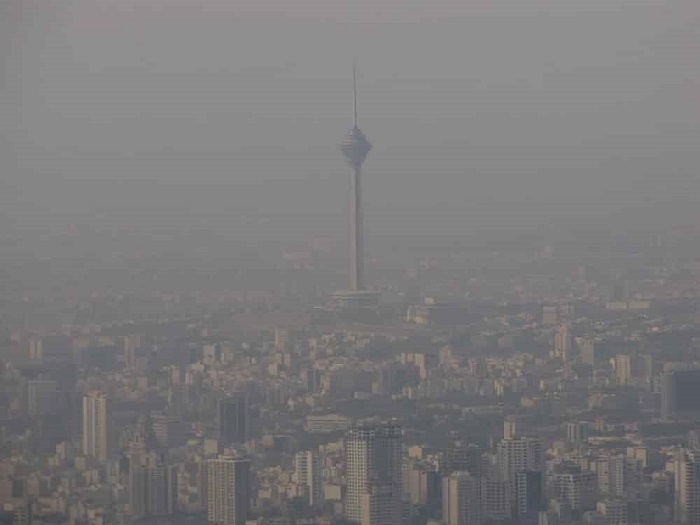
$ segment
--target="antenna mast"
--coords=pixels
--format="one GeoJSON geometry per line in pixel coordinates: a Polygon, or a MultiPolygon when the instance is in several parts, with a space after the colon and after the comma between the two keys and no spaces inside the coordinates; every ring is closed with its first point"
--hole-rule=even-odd
{"type": "Polygon", "coordinates": [[[357,93],[356,70],[356,61],[353,61],[353,124],[354,128],[358,127],[357,103],[357,93]]]}

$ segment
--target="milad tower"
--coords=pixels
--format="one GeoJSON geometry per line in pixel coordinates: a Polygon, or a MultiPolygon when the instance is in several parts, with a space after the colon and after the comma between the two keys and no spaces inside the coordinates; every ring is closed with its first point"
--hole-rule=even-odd
{"type": "Polygon", "coordinates": [[[343,141],[340,145],[340,149],[347,163],[352,170],[350,180],[349,223],[350,236],[349,251],[349,290],[334,292],[333,297],[340,308],[372,306],[376,305],[378,298],[378,293],[365,289],[364,274],[364,245],[362,199],[362,166],[372,146],[358,126],[357,81],[356,67],[353,63],[353,125],[343,141]]]}

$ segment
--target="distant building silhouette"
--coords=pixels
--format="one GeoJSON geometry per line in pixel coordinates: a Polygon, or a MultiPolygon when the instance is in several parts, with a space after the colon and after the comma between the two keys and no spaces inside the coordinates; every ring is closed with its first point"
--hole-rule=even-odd
{"type": "Polygon", "coordinates": [[[93,391],[84,395],[83,400],[83,427],[82,450],[84,455],[98,460],[102,462],[107,460],[109,455],[110,439],[109,403],[105,394],[101,392],[93,391]]]}
{"type": "Polygon", "coordinates": [[[167,458],[151,453],[146,454],[136,451],[130,455],[129,476],[129,505],[132,518],[168,516],[175,512],[177,501],[177,470],[175,466],[168,464],[167,458]]]}
{"type": "Polygon", "coordinates": [[[218,401],[217,411],[219,438],[222,444],[226,445],[234,443],[244,443],[250,439],[250,425],[249,402],[246,392],[237,392],[229,396],[218,401]]]}
{"type": "Polygon", "coordinates": [[[34,416],[40,416],[49,414],[57,408],[56,397],[57,399],[57,382],[50,380],[30,380],[27,385],[27,407],[29,415],[34,416]]]}
{"type": "Polygon", "coordinates": [[[668,370],[663,374],[662,379],[661,391],[662,395],[662,415],[665,419],[680,418],[686,417],[691,418],[700,414],[700,406],[697,401],[700,397],[700,368],[691,368],[684,367],[668,370]]]}
{"type": "Polygon", "coordinates": [[[350,214],[349,285],[348,290],[336,291],[332,297],[336,308],[341,311],[355,311],[376,306],[378,299],[378,293],[365,289],[364,260],[364,246],[362,196],[362,165],[372,146],[358,126],[357,94],[356,69],[353,65],[353,125],[340,146],[341,151],[347,163],[352,170],[351,179],[351,192],[349,210],[350,214]]]}

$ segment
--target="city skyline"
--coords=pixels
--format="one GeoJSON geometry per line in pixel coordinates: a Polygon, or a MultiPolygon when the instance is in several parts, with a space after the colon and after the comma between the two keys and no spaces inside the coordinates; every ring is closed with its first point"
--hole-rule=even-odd
{"type": "Polygon", "coordinates": [[[500,0],[496,2],[378,2],[374,0],[9,0],[0,2],[0,450],[0,525],[700,525],[700,280],[700,115],[697,100],[700,11],[692,0],[500,0]]]}

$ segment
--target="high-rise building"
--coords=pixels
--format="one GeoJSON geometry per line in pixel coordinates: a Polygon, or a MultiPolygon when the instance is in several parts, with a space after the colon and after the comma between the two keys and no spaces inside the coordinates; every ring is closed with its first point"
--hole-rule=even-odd
{"type": "Polygon", "coordinates": [[[431,500],[441,488],[436,487],[436,481],[439,477],[439,473],[426,465],[420,464],[413,464],[407,471],[406,475],[407,489],[410,505],[424,505],[435,502],[431,500]]]}
{"type": "Polygon", "coordinates": [[[128,484],[129,514],[134,519],[140,518],[146,515],[145,486],[145,477],[142,473],[146,459],[146,452],[142,442],[137,445],[133,445],[127,456],[129,461],[128,484]]]}
{"type": "Polygon", "coordinates": [[[476,445],[462,442],[454,442],[451,446],[444,450],[440,464],[440,471],[443,476],[448,476],[454,472],[468,472],[476,477],[482,477],[483,455],[481,448],[476,445]]]}
{"type": "Polygon", "coordinates": [[[600,358],[600,350],[596,351],[597,343],[593,338],[587,337],[577,337],[575,340],[582,363],[592,366],[595,366],[600,358]]]}
{"type": "Polygon", "coordinates": [[[515,477],[516,473],[524,471],[542,471],[544,467],[544,446],[541,439],[524,437],[516,439],[504,439],[498,444],[496,452],[496,461],[501,476],[504,480],[515,481],[515,477]]]}
{"type": "Polygon", "coordinates": [[[565,323],[560,325],[554,335],[554,352],[556,356],[567,362],[572,358],[572,353],[574,344],[574,340],[570,330],[570,326],[565,323]]]}
{"type": "Polygon", "coordinates": [[[97,391],[91,391],[84,395],[83,400],[82,433],[83,431],[82,446],[82,450],[84,455],[104,462],[108,459],[110,442],[109,402],[105,394],[97,391]]]}
{"type": "Polygon", "coordinates": [[[154,436],[158,443],[158,446],[165,448],[172,448],[180,446],[186,441],[190,427],[186,421],[171,415],[165,414],[153,414],[151,417],[151,425],[154,436]]]}
{"type": "Polygon", "coordinates": [[[674,488],[675,486],[674,514],[675,522],[681,525],[694,525],[700,523],[700,456],[694,451],[684,449],[677,452],[674,461],[674,488]]]}
{"type": "Polygon", "coordinates": [[[524,521],[529,518],[532,522],[540,511],[544,510],[544,503],[545,499],[544,488],[544,479],[543,472],[535,471],[521,471],[516,474],[516,513],[520,521],[524,521]]]}
{"type": "Polygon", "coordinates": [[[313,506],[318,505],[323,502],[323,479],[320,458],[317,451],[301,451],[296,454],[295,459],[295,470],[296,482],[303,492],[304,496],[308,498],[309,505],[313,506]]]}
{"type": "Polygon", "coordinates": [[[566,432],[566,437],[569,442],[573,444],[578,446],[586,444],[588,440],[588,423],[584,422],[569,422],[565,424],[566,432]]]}
{"type": "Polygon", "coordinates": [[[605,525],[628,525],[629,521],[628,505],[627,501],[620,499],[612,499],[598,502],[597,505],[597,510],[605,519],[605,525]]]}
{"type": "Polygon", "coordinates": [[[579,466],[569,466],[553,474],[551,478],[551,489],[552,494],[557,501],[567,504],[570,509],[575,512],[581,512],[595,509],[598,491],[598,481],[596,472],[584,470],[579,466]]]}
{"type": "Polygon", "coordinates": [[[146,483],[146,506],[147,514],[153,516],[164,516],[171,515],[176,511],[178,490],[177,485],[177,470],[175,466],[165,463],[149,466],[145,469],[146,483]]]}
{"type": "Polygon", "coordinates": [[[345,518],[362,525],[397,525],[402,522],[403,464],[403,432],[400,426],[392,424],[365,424],[352,427],[345,436],[345,454],[347,487],[345,498],[345,518]]]}
{"type": "Polygon", "coordinates": [[[700,450],[700,429],[694,429],[688,432],[688,448],[692,450],[700,450]]]}
{"type": "Polygon", "coordinates": [[[542,325],[554,325],[558,324],[560,320],[559,313],[559,307],[555,305],[544,305],[542,308],[542,325]]]}
{"type": "Polygon", "coordinates": [[[507,520],[511,518],[513,513],[513,506],[515,502],[514,484],[511,480],[492,478],[483,478],[481,484],[481,516],[484,521],[494,520],[495,521],[507,520]]]}
{"type": "Polygon", "coordinates": [[[28,339],[28,347],[29,359],[37,361],[43,361],[43,341],[41,337],[33,336],[28,339]]]}
{"type": "Polygon", "coordinates": [[[50,414],[54,409],[58,408],[56,403],[57,393],[57,385],[56,381],[48,380],[30,380],[27,385],[27,405],[28,413],[32,416],[40,416],[50,414]]]}
{"type": "Polygon", "coordinates": [[[503,439],[512,440],[516,438],[516,421],[507,418],[504,422],[504,434],[503,439]]]}
{"type": "Polygon", "coordinates": [[[135,370],[137,367],[137,351],[141,345],[141,336],[136,334],[131,334],[123,337],[122,342],[125,366],[129,370],[135,370]]]}
{"type": "Polygon", "coordinates": [[[249,513],[252,490],[251,483],[251,461],[247,459],[237,459],[229,457],[222,457],[207,461],[207,503],[208,523],[212,525],[245,525],[249,513]]]}
{"type": "Polygon", "coordinates": [[[481,525],[481,480],[466,472],[455,472],[443,478],[442,501],[442,510],[443,522],[449,525],[481,525]]]}
{"type": "Polygon", "coordinates": [[[700,369],[684,367],[667,370],[662,377],[662,414],[665,419],[676,418],[689,418],[697,416],[700,412],[700,408],[696,400],[700,397],[700,369]]]}
{"type": "Polygon", "coordinates": [[[598,475],[599,489],[601,493],[613,498],[623,498],[631,499],[638,493],[642,479],[642,468],[641,463],[638,459],[621,454],[613,454],[598,459],[596,469],[598,475]]]}
{"type": "Polygon", "coordinates": [[[301,378],[305,386],[308,393],[316,393],[320,392],[322,384],[322,372],[319,368],[309,367],[302,370],[301,374],[301,378]]]}
{"type": "Polygon", "coordinates": [[[616,378],[619,385],[628,385],[632,378],[632,356],[625,354],[617,354],[614,359],[614,365],[616,378]]]}
{"type": "Polygon", "coordinates": [[[234,443],[246,443],[250,438],[250,419],[248,395],[244,392],[237,392],[229,396],[219,400],[217,409],[219,436],[220,441],[226,445],[234,443]]]}
{"type": "Polygon", "coordinates": [[[129,505],[132,518],[166,516],[171,515],[175,512],[177,501],[177,469],[168,463],[166,458],[153,453],[147,454],[135,450],[129,457],[130,462],[129,471],[129,505]]]}
{"type": "Polygon", "coordinates": [[[275,346],[277,350],[282,351],[288,351],[291,347],[293,340],[293,333],[291,328],[287,327],[275,327],[274,332],[275,342],[275,346]]]}

